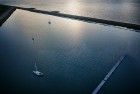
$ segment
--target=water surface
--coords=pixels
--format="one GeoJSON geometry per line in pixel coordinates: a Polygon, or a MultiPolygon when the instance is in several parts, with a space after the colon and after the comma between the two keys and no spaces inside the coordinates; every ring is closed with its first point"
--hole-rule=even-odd
{"type": "Polygon", "coordinates": [[[40,14],[30,12],[21,10],[17,10],[3,25],[0,29],[0,69],[1,73],[0,82],[1,82],[0,86],[2,91],[10,93],[22,93],[29,94],[33,93],[40,94],[59,94],[90,94],[98,84],[104,77],[123,54],[126,54],[134,58],[139,62],[140,50],[140,34],[128,29],[121,28],[112,26],[106,26],[99,24],[89,23],[73,20],[51,16],[40,14]],[[40,70],[44,73],[44,77],[42,78],[35,77],[32,73],[34,69],[34,62],[36,62],[40,70]],[[52,25],[48,24],[48,20],[52,22],[52,25]],[[35,38],[35,43],[33,44],[32,38],[35,38]]]}

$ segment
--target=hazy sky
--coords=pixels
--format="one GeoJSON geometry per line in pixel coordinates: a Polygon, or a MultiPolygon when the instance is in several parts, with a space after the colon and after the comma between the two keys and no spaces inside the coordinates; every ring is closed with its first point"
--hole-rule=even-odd
{"type": "MultiPolygon", "coordinates": [[[[0,0],[0,3],[26,3],[24,2],[28,3],[27,2],[31,3],[32,1],[32,3],[37,2],[35,3],[39,2],[38,3],[42,2],[46,2],[44,3],[49,2],[64,2],[71,1],[73,0],[0,0]]],[[[120,2],[129,2],[138,3],[139,2],[140,4],[140,0],[75,0],[73,1],[78,1],[81,2],[79,1],[84,2],[115,2],[113,3],[117,2],[115,3],[120,2]]]]}

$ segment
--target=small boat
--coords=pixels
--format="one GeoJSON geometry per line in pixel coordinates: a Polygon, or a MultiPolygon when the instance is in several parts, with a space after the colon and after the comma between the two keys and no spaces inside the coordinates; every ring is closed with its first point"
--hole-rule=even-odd
{"type": "Polygon", "coordinates": [[[34,73],[33,74],[39,77],[42,77],[44,74],[41,72],[37,70],[32,72],[34,73]]]}
{"type": "Polygon", "coordinates": [[[38,69],[35,62],[35,71],[34,69],[33,74],[39,77],[42,77],[44,74],[38,70],[38,69]]]}
{"type": "Polygon", "coordinates": [[[50,20],[48,23],[49,24],[51,24],[50,20]]]}

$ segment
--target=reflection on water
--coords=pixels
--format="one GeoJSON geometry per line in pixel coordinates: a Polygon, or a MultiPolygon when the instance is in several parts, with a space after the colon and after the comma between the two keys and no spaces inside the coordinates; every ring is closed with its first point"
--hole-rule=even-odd
{"type": "Polygon", "coordinates": [[[139,33],[133,32],[130,30],[120,29],[116,27],[108,26],[104,26],[99,24],[95,24],[83,22],[67,19],[51,16],[40,14],[30,12],[21,10],[17,10],[3,25],[0,29],[0,41],[1,47],[0,52],[0,61],[3,63],[0,63],[1,75],[5,75],[0,78],[2,89],[4,90],[8,90],[12,92],[16,92],[18,90],[23,93],[23,92],[28,93],[26,92],[40,94],[46,93],[50,94],[54,93],[67,94],[68,91],[71,94],[90,94],[100,81],[116,62],[122,54],[126,53],[132,56],[139,60],[139,56],[140,56],[138,52],[140,47],[139,47],[140,35],[139,33]],[[33,77],[32,72],[34,68],[34,57],[38,54],[38,66],[40,70],[44,73],[44,77],[40,79],[33,77]],[[36,34],[39,34],[39,40],[37,40],[36,44],[38,47],[33,50],[32,37],[36,38],[36,34]],[[48,24],[48,21],[51,21],[52,24],[48,24]],[[15,87],[10,89],[9,87],[15,87]]]}
{"type": "Polygon", "coordinates": [[[138,0],[58,0],[39,0],[41,1],[35,0],[11,0],[13,1],[5,0],[1,0],[0,3],[10,4],[20,6],[29,7],[33,7],[44,10],[52,10],[50,11],[56,10],[65,13],[73,14],[78,15],[86,16],[90,17],[94,17],[99,18],[112,20],[119,21],[127,22],[131,23],[135,23],[140,24],[140,17],[139,13],[140,5],[140,1],[138,0]]]}
{"type": "Polygon", "coordinates": [[[66,3],[65,7],[66,5],[65,9],[69,10],[70,13],[75,14],[80,14],[82,10],[80,10],[80,6],[78,2],[74,0],[69,1],[68,3],[66,3]]]}

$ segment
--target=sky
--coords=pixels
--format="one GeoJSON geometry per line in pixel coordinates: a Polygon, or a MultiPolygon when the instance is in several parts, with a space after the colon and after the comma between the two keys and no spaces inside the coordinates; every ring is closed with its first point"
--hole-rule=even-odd
{"type": "MultiPolygon", "coordinates": [[[[16,3],[14,2],[19,3],[31,2],[29,3],[33,2],[31,3],[38,2],[62,2],[73,1],[71,0],[0,0],[0,3],[16,3]]],[[[75,1],[84,2],[94,2],[92,3],[97,2],[115,2],[113,3],[122,2],[127,2],[136,3],[140,3],[140,0],[77,0],[75,1]]]]}

